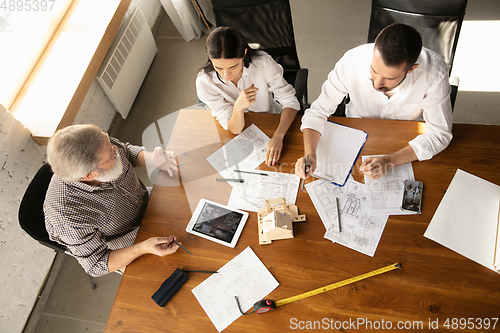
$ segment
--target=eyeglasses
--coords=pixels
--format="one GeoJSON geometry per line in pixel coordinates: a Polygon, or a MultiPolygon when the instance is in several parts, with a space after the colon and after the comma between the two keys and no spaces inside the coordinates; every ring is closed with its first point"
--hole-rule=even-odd
{"type": "Polygon", "coordinates": [[[110,143],[111,147],[111,151],[112,157],[106,161],[99,164],[97,167],[101,167],[100,166],[108,163],[115,160],[116,159],[118,155],[118,151],[117,147],[110,142],[109,136],[107,133],[104,133],[107,137],[109,143],[110,143]]]}

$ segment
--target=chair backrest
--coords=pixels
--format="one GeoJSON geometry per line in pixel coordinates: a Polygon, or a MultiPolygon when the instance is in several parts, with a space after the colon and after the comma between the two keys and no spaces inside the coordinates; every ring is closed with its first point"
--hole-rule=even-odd
{"type": "Polygon", "coordinates": [[[372,0],[372,7],[368,38],[369,43],[373,42],[380,31],[386,26],[396,22],[410,25],[420,32],[422,37],[424,46],[443,56],[449,70],[450,75],[459,35],[467,4],[467,0],[420,0],[416,1],[402,0],[372,0]]]}
{"type": "Polygon", "coordinates": [[[19,210],[18,217],[21,228],[33,238],[42,244],[51,248],[59,252],[65,252],[66,248],[59,244],[50,240],[45,227],[45,221],[43,209],[43,205],[48,187],[50,183],[53,173],[49,164],[45,163],[38,171],[29,185],[22,199],[19,210]]]}
{"type": "Polygon", "coordinates": [[[213,9],[215,16],[216,26],[231,26],[239,30],[245,37],[248,43],[259,43],[259,49],[265,50],[269,54],[286,70],[298,70],[300,66],[297,54],[295,41],[289,0],[211,0],[213,9]]]}

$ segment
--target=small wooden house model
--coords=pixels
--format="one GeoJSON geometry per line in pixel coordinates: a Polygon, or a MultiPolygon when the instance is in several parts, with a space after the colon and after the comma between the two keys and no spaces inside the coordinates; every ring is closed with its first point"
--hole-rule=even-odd
{"type": "Polygon", "coordinates": [[[293,238],[294,237],[293,230],[293,222],[301,222],[306,220],[305,215],[298,215],[298,206],[291,204],[287,206],[285,198],[279,197],[281,198],[270,199],[265,201],[265,207],[259,209],[258,214],[259,244],[270,244],[274,240],[293,238]]]}

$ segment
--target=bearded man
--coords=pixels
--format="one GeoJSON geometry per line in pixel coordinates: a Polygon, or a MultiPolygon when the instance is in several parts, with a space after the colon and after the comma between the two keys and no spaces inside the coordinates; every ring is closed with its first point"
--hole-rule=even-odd
{"type": "Polygon", "coordinates": [[[176,236],[162,237],[153,237],[136,244],[134,242],[149,199],[148,190],[135,174],[134,166],[145,166],[149,162],[171,174],[177,168],[174,154],[158,147],[152,153],[146,151],[141,147],[125,144],[101,131],[96,125],[75,125],[59,130],[50,138],[47,148],[48,161],[54,173],[48,188],[44,205],[45,224],[50,239],[64,245],[90,276],[100,276],[123,268],[140,256],[147,253],[163,256],[175,253],[178,247],[174,242],[176,236]]]}

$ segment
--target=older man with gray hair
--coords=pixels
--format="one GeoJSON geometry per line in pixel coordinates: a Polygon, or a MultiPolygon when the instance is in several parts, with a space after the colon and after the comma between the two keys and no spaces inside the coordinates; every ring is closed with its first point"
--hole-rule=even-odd
{"type": "Polygon", "coordinates": [[[89,275],[100,276],[123,268],[140,256],[147,253],[163,256],[175,253],[178,247],[174,242],[176,236],[162,237],[153,237],[136,244],[134,242],[149,199],[148,191],[135,173],[134,166],[145,166],[148,162],[172,174],[172,170],[177,170],[174,154],[159,147],[152,152],[147,152],[141,147],[125,144],[101,131],[96,125],[76,125],[67,127],[55,133],[49,141],[47,148],[48,160],[54,173],[46,195],[44,210],[46,226],[50,239],[64,245],[79,262],[89,275]]]}

